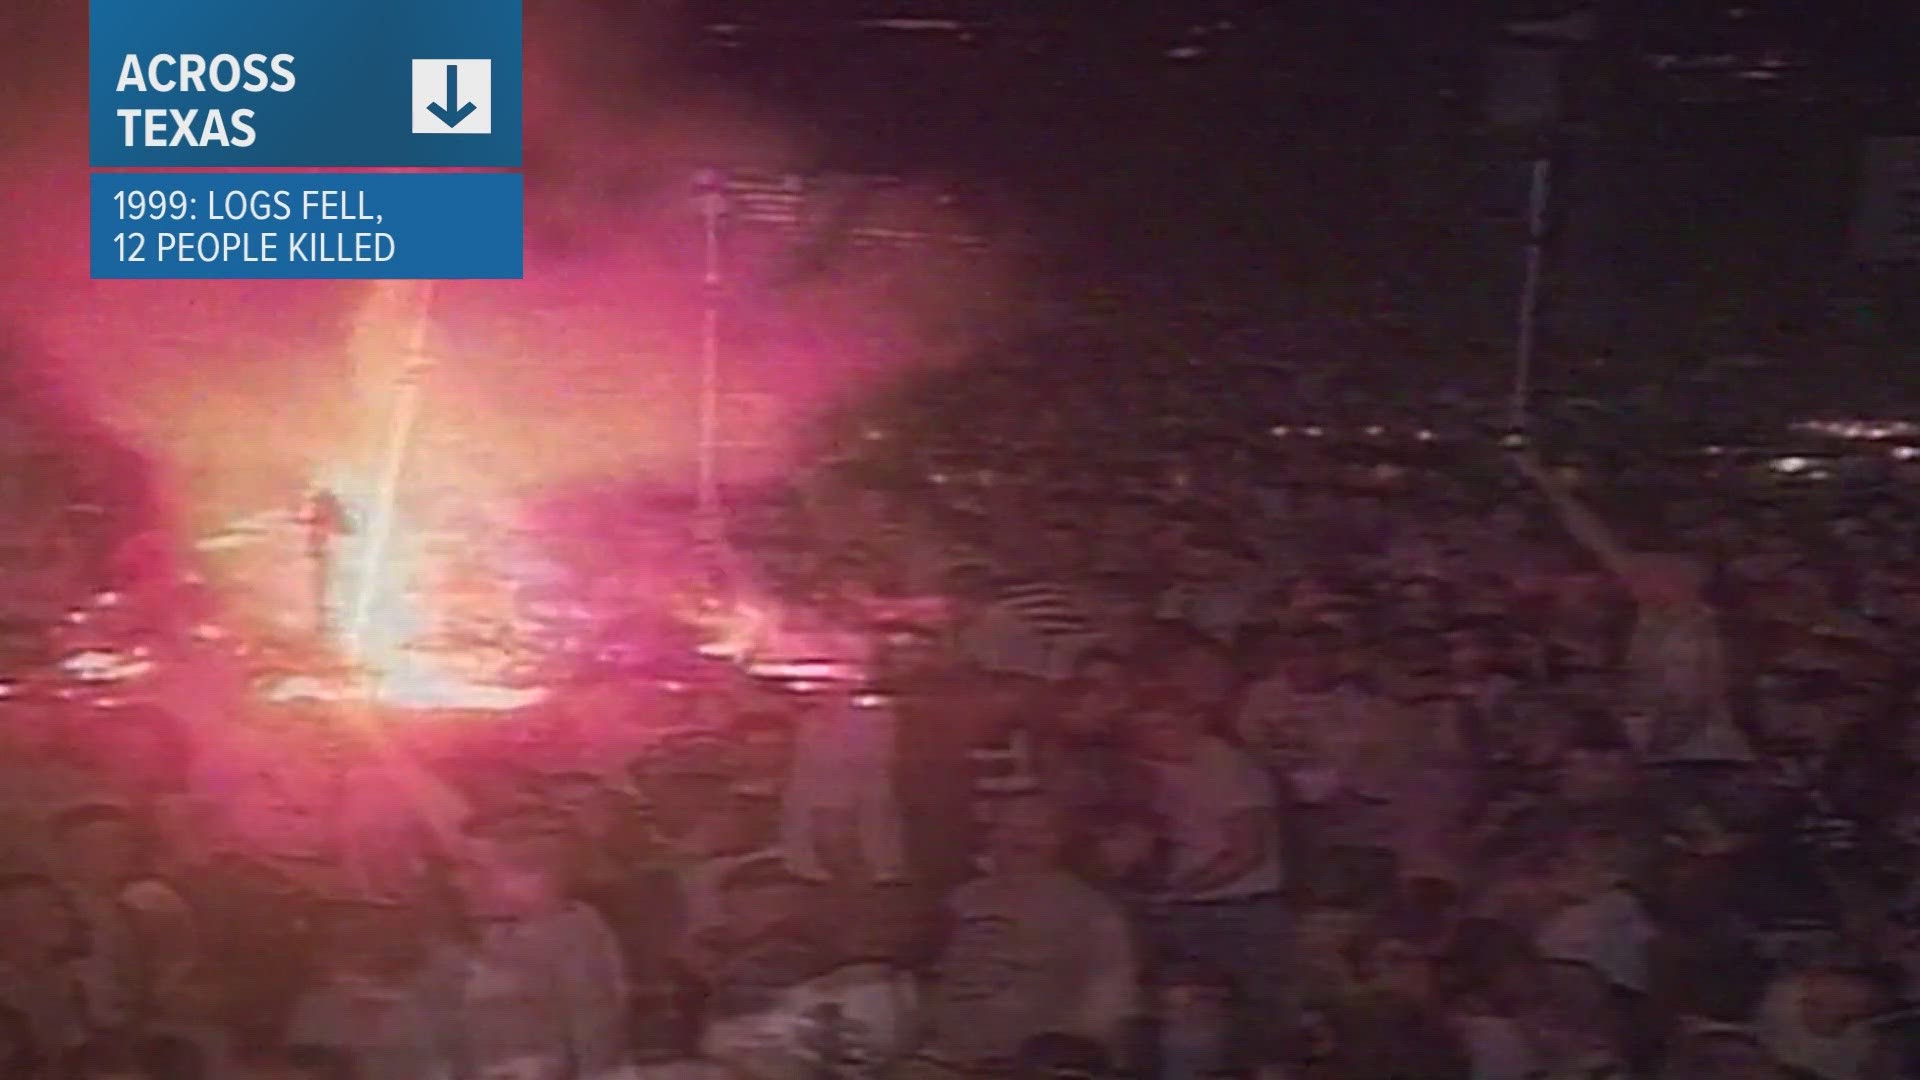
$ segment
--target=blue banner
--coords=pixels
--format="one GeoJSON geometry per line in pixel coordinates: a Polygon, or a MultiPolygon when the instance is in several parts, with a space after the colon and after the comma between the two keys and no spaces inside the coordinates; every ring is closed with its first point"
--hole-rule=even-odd
{"type": "Polygon", "coordinates": [[[522,144],[522,10],[517,0],[90,0],[89,94],[90,158],[95,168],[442,167],[518,168],[522,144]]]}
{"type": "Polygon", "coordinates": [[[514,173],[96,173],[91,177],[90,254],[94,279],[515,279],[523,277],[523,181],[514,173]]]}

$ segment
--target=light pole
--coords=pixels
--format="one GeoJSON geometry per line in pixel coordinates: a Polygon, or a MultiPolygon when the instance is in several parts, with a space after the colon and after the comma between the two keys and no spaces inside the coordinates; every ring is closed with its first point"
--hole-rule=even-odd
{"type": "Polygon", "coordinates": [[[720,324],[723,279],[720,223],[725,210],[725,193],[721,176],[715,169],[700,172],[698,182],[704,239],[702,284],[703,294],[702,329],[700,350],[701,378],[699,405],[698,507],[703,538],[711,540],[718,527],[720,508],[717,453],[719,432],[720,324]]]}

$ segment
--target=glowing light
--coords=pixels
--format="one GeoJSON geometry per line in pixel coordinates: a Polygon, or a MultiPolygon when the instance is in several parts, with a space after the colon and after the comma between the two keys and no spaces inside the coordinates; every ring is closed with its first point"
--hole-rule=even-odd
{"type": "Polygon", "coordinates": [[[1792,430],[1800,433],[1856,441],[1875,441],[1920,436],[1920,424],[1903,420],[1873,419],[1821,419],[1804,421],[1792,425],[1792,430]]]}
{"type": "Polygon", "coordinates": [[[861,665],[850,661],[815,660],[756,663],[749,666],[749,673],[759,678],[789,682],[795,685],[855,680],[861,676],[861,665]]]}
{"type": "Polygon", "coordinates": [[[955,33],[963,30],[965,26],[959,21],[950,19],[897,17],[864,20],[861,24],[863,27],[904,32],[938,32],[955,33]]]}
{"type": "Polygon", "coordinates": [[[61,663],[61,669],[85,683],[111,683],[140,678],[151,673],[156,668],[152,662],[143,658],[144,652],[138,649],[131,657],[107,650],[86,650],[66,657],[61,663]]]}
{"type": "Polygon", "coordinates": [[[708,599],[688,604],[681,615],[702,633],[704,639],[696,648],[697,654],[708,659],[742,661],[759,647],[767,637],[772,627],[772,614],[763,607],[744,601],[729,604],[718,600],[708,599]]]}
{"type": "MultiPolygon", "coordinates": [[[[269,700],[370,700],[404,709],[470,711],[511,711],[535,704],[546,696],[545,690],[501,685],[507,658],[482,650],[434,649],[427,645],[451,613],[433,601],[434,578],[445,576],[431,537],[398,508],[392,511],[384,537],[377,537],[362,524],[373,520],[373,504],[342,470],[329,477],[326,487],[340,502],[350,527],[336,541],[326,582],[325,606],[330,627],[358,678],[331,680],[305,677],[289,679],[268,690],[269,700]],[[377,553],[369,546],[384,539],[377,553]]],[[[510,593],[497,589],[490,598],[508,610],[471,613],[510,626],[514,621],[510,593]]]]}

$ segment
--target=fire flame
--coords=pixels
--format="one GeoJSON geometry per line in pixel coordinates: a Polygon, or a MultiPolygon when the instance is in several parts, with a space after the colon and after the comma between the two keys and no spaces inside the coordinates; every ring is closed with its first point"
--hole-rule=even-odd
{"type": "MultiPolygon", "coordinates": [[[[340,471],[327,477],[323,488],[338,500],[346,520],[342,535],[336,536],[326,580],[325,597],[330,635],[343,653],[354,676],[345,687],[317,678],[288,680],[272,695],[280,699],[359,698],[409,710],[510,711],[536,703],[546,695],[539,689],[499,685],[501,657],[430,646],[431,639],[450,614],[445,603],[436,603],[434,584],[438,574],[432,536],[399,507],[393,510],[383,537],[368,528],[378,508],[366,487],[340,471]]],[[[510,623],[513,612],[489,613],[510,623]]]]}

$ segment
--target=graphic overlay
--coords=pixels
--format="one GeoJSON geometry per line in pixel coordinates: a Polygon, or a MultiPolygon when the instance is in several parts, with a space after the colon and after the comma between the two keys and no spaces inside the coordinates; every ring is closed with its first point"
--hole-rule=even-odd
{"type": "Polygon", "coordinates": [[[91,179],[91,268],[95,279],[516,279],[523,276],[523,178],[512,173],[96,173],[91,179]]]}
{"type": "Polygon", "coordinates": [[[413,89],[412,130],[414,134],[448,134],[481,135],[492,134],[491,60],[479,59],[451,60],[416,60],[412,66],[413,89]]]}
{"type": "Polygon", "coordinates": [[[89,0],[90,161],[95,172],[90,182],[91,275],[105,279],[494,279],[523,277],[521,0],[89,0]]]}
{"type": "Polygon", "coordinates": [[[518,168],[521,164],[521,4],[517,0],[149,0],[90,0],[89,93],[90,159],[95,168],[382,168],[415,167],[518,168]],[[446,110],[439,129],[422,130],[419,109],[430,104],[446,110]],[[420,98],[422,64],[432,67],[428,102],[420,98]],[[427,134],[463,133],[466,138],[425,138],[427,134]]]}

